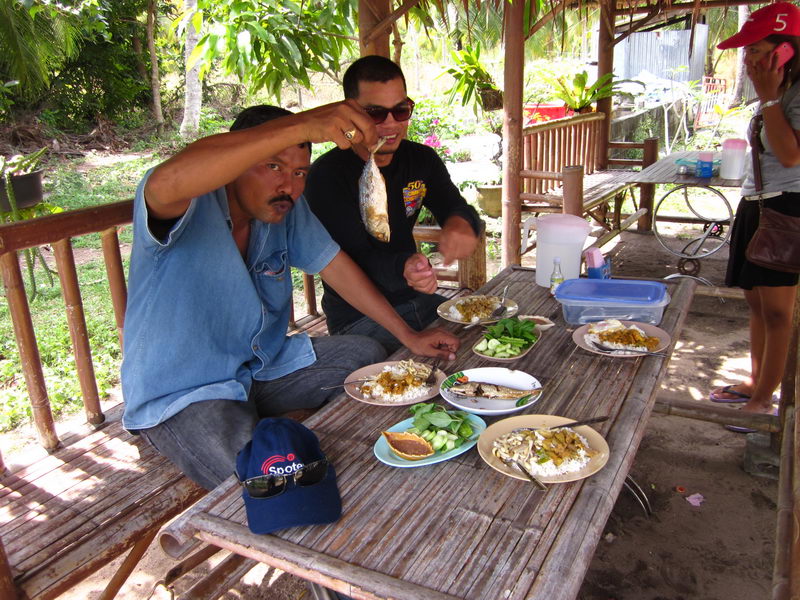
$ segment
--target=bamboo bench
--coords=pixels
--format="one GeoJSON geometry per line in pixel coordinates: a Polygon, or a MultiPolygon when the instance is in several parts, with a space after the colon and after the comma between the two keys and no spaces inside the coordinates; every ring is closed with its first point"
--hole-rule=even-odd
{"type": "MultiPolygon", "coordinates": [[[[121,344],[127,289],[117,229],[132,222],[132,202],[121,202],[0,226],[0,268],[40,441],[51,455],[13,470],[6,469],[0,454],[0,499],[0,600],[56,598],[123,553],[130,551],[100,597],[104,600],[114,597],[151,543],[161,526],[204,495],[205,491],[178,472],[169,461],[157,454],[144,440],[125,431],[121,425],[122,405],[102,414],[72,247],[72,238],[99,231],[119,339],[121,344]],[[64,300],[87,421],[95,428],[88,436],[59,439],[54,423],[20,266],[19,251],[46,244],[52,246],[64,300]]],[[[458,272],[440,274],[457,285],[441,292],[450,297],[483,285],[486,277],[484,237],[472,257],[460,262],[458,272]]],[[[305,331],[314,336],[328,333],[324,317],[318,312],[312,276],[305,275],[306,316],[291,322],[290,332],[305,331]]],[[[439,228],[428,227],[419,231],[420,240],[436,242],[439,228]]]]}
{"type": "MultiPolygon", "coordinates": [[[[610,142],[609,148],[621,150],[642,150],[641,159],[619,158],[607,158],[607,164],[620,168],[599,169],[596,148],[601,122],[606,118],[604,113],[582,114],[532,125],[523,129],[523,167],[520,172],[521,182],[520,202],[522,211],[537,214],[560,212],[581,216],[588,215],[607,231],[593,244],[600,246],[639,220],[640,229],[649,229],[650,209],[652,205],[653,186],[640,186],[640,207],[623,220],[621,214],[622,205],[626,197],[637,184],[627,181],[634,167],[643,167],[653,163],[657,158],[657,138],[651,138],[642,143],[628,142],[610,142]]],[[[521,254],[531,250],[527,240],[533,217],[523,220],[523,229],[521,254]]]]}

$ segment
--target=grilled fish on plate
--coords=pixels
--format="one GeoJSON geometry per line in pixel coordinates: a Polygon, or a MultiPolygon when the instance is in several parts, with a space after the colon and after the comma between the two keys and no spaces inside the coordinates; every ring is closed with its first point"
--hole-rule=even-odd
{"type": "Polygon", "coordinates": [[[458,396],[469,397],[496,399],[517,400],[526,396],[534,394],[538,394],[541,388],[527,389],[517,389],[491,383],[474,381],[462,383],[456,383],[447,389],[458,396]]]}
{"type": "Polygon", "coordinates": [[[368,233],[379,241],[390,242],[390,235],[386,186],[385,181],[374,159],[375,152],[384,144],[387,138],[381,138],[374,149],[370,151],[370,155],[359,181],[359,207],[362,220],[368,233]]]}

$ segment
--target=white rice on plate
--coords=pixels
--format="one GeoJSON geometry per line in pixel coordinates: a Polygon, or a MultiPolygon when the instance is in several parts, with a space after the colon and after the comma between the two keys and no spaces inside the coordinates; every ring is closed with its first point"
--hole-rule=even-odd
{"type": "Polygon", "coordinates": [[[548,430],[527,430],[505,433],[493,441],[492,453],[503,461],[517,461],[535,475],[545,477],[557,476],[578,471],[585,467],[596,452],[591,449],[586,439],[570,428],[559,428],[548,430]]]}
{"type": "Polygon", "coordinates": [[[500,306],[500,298],[495,296],[471,296],[459,300],[449,307],[449,316],[454,319],[462,322],[471,323],[476,323],[483,319],[488,318],[493,311],[500,306]]]}
{"type": "Polygon", "coordinates": [[[405,360],[393,365],[387,365],[377,374],[371,377],[369,381],[362,384],[360,391],[365,398],[379,400],[387,402],[401,402],[426,396],[431,390],[430,386],[426,385],[425,381],[430,373],[430,366],[409,360],[405,360]]]}
{"type": "Polygon", "coordinates": [[[595,343],[599,343],[613,349],[630,352],[645,351],[655,351],[660,344],[659,338],[647,335],[645,331],[635,325],[626,326],[618,320],[610,319],[590,324],[584,337],[585,342],[590,348],[595,343]]]}

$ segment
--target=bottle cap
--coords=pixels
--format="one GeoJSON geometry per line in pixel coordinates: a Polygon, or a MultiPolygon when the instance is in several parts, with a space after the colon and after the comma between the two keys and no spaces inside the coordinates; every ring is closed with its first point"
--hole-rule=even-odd
{"type": "Polygon", "coordinates": [[[557,256],[553,258],[554,265],[555,264],[560,264],[561,260],[560,257],[557,256]]]}

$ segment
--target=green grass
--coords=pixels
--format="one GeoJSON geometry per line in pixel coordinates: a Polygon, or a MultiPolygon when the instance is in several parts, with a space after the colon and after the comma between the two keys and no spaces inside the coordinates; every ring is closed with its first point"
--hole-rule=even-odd
{"type": "MultiPolygon", "coordinates": [[[[81,411],[83,404],[58,277],[50,284],[41,266],[36,267],[37,296],[30,307],[52,411],[56,416],[81,411]]],[[[161,158],[156,156],[141,157],[135,156],[106,166],[94,166],[84,159],[62,161],[48,165],[46,190],[50,204],[69,210],[132,199],[139,180],[146,169],[160,162],[161,158]]],[[[78,274],[98,390],[101,398],[107,397],[111,389],[118,384],[121,355],[105,269],[101,254],[99,233],[73,239],[73,247],[97,249],[97,255],[78,265],[78,274]]],[[[2,297],[0,301],[0,431],[7,431],[31,419],[30,400],[24,380],[19,354],[6,299],[2,297]]],[[[124,227],[119,235],[122,242],[131,242],[131,227],[124,227]]],[[[25,272],[26,285],[31,288],[25,272]]]]}

